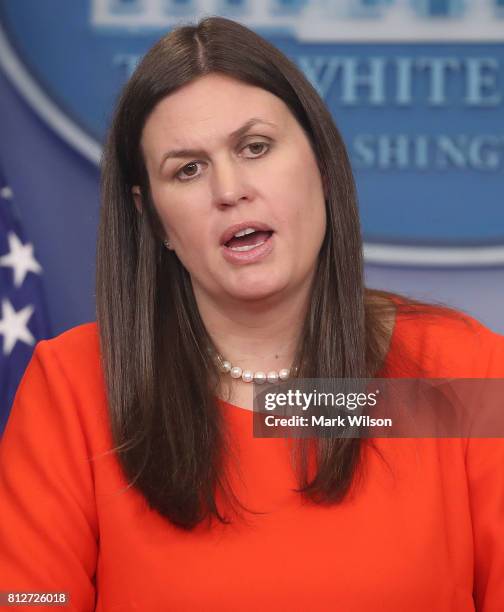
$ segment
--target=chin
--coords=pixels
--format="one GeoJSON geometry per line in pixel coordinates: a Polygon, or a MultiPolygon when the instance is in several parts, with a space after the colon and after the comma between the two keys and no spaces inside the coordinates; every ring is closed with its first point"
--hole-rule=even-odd
{"type": "Polygon", "coordinates": [[[228,290],[231,295],[236,299],[240,299],[248,301],[255,301],[265,299],[275,295],[283,291],[286,287],[288,283],[283,283],[276,279],[263,279],[251,280],[242,279],[240,283],[228,290]]]}

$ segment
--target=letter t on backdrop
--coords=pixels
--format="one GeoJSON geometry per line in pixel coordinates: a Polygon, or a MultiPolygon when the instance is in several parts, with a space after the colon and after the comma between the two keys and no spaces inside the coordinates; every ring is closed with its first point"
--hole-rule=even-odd
{"type": "Polygon", "coordinates": [[[16,390],[38,340],[49,337],[50,333],[46,306],[43,293],[41,276],[42,270],[33,253],[33,245],[25,241],[20,221],[16,213],[12,191],[5,179],[0,167],[0,394],[0,437],[5,427],[16,390]]]}

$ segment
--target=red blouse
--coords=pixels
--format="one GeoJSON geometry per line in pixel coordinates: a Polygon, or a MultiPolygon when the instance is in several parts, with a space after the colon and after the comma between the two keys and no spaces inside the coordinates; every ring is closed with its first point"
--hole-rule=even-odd
{"type": "MultiPolygon", "coordinates": [[[[233,489],[245,506],[259,512],[225,526],[215,521],[211,528],[202,525],[186,533],[149,508],[139,491],[128,487],[114,454],[110,435],[96,323],[78,326],[54,339],[39,343],[19,388],[0,447],[0,591],[69,592],[71,610],[126,611],[192,610],[218,611],[294,610],[358,612],[380,611],[393,612],[502,612],[504,608],[504,439],[377,439],[382,458],[364,446],[365,479],[342,504],[327,507],[308,503],[292,490],[297,484],[288,456],[288,439],[252,437],[252,412],[220,401],[234,441],[240,470],[231,472],[233,489]]],[[[443,316],[436,321],[398,317],[387,360],[393,375],[402,376],[397,349],[403,343],[425,377],[504,377],[504,339],[470,318],[467,325],[443,316]]]]}

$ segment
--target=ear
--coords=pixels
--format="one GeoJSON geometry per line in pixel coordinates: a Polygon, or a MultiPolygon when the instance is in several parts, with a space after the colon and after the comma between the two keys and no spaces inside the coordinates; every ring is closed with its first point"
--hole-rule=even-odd
{"type": "Polygon", "coordinates": [[[132,189],[132,194],[134,199],[135,205],[139,213],[142,213],[142,199],[140,190],[139,186],[133,186],[132,189]]]}

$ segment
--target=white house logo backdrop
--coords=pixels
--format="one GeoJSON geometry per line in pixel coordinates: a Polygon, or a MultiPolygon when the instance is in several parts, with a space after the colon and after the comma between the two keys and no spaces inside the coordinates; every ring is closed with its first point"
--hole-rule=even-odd
{"type": "Polygon", "coordinates": [[[223,15],[239,21],[268,38],[299,65],[328,105],[345,139],[356,174],[364,235],[366,260],[370,263],[455,266],[504,266],[504,0],[71,0],[17,0],[0,0],[0,64],[7,75],[44,119],[87,158],[97,162],[110,113],[119,90],[139,60],[152,43],[177,24],[192,22],[205,15],[223,15]]]}

